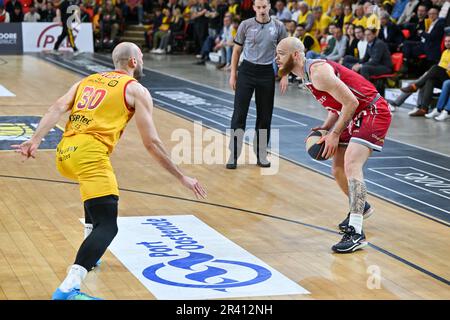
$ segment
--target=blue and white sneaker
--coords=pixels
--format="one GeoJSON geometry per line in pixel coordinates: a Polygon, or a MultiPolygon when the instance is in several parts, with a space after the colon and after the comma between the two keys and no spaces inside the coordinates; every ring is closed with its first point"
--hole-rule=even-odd
{"type": "Polygon", "coordinates": [[[77,289],[73,289],[67,293],[62,291],[58,288],[57,288],[53,294],[52,296],[52,300],[103,300],[100,298],[93,297],[79,291],[81,290],[77,289]]]}
{"type": "MultiPolygon", "coordinates": [[[[374,212],[374,210],[368,202],[366,202],[365,205],[364,209],[363,216],[364,219],[368,219],[374,212]]],[[[344,232],[347,228],[349,224],[350,212],[349,212],[345,220],[341,222],[338,226],[341,231],[344,232]]]]}

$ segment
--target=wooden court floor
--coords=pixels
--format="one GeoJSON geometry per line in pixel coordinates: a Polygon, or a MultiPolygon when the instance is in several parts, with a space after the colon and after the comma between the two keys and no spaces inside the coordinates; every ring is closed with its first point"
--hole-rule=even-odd
{"type": "MultiPolygon", "coordinates": [[[[336,255],[331,253],[331,247],[341,236],[309,226],[317,226],[333,230],[346,214],[347,202],[331,179],[281,159],[279,173],[271,176],[260,175],[260,168],[253,165],[240,166],[237,171],[228,171],[221,165],[181,165],[185,172],[198,178],[207,188],[209,196],[203,203],[167,198],[164,194],[193,200],[190,193],[185,190],[148,155],[142,145],[133,119],[113,154],[112,161],[120,187],[129,191],[121,191],[119,210],[120,216],[192,214],[231,240],[309,291],[310,295],[256,297],[266,299],[450,299],[450,267],[450,235],[448,227],[432,221],[375,197],[368,197],[376,212],[365,224],[366,237],[374,246],[350,255],[336,255]],[[379,288],[368,288],[370,272],[374,267],[380,270],[381,280],[379,288]]],[[[55,168],[54,151],[41,151],[36,159],[21,164],[19,157],[10,151],[1,151],[0,157],[0,299],[48,299],[65,276],[67,267],[72,264],[77,250],[83,238],[83,229],[78,219],[84,216],[77,185],[65,183],[55,168]]],[[[1,56],[4,63],[0,65],[0,84],[14,93],[17,97],[0,97],[0,115],[42,115],[54,100],[61,95],[77,80],[79,76],[30,56],[1,56]]],[[[107,299],[156,299],[111,253],[107,250],[100,268],[88,274],[85,287],[87,293],[107,299]]],[[[193,123],[156,108],[155,119],[160,135],[169,150],[177,143],[169,141],[173,130],[179,127],[193,132],[193,123]]],[[[65,119],[58,124],[64,127],[65,119]]]]}

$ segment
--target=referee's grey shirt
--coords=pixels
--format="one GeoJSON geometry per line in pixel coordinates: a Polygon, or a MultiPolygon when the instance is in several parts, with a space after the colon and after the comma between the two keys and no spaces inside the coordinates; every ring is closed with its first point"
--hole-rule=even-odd
{"type": "Polygon", "coordinates": [[[269,22],[263,23],[256,21],[256,18],[250,18],[240,23],[234,42],[239,45],[243,46],[243,59],[254,64],[267,65],[272,64],[276,55],[276,46],[283,38],[287,37],[287,33],[284,24],[280,21],[271,17],[269,22]]]}

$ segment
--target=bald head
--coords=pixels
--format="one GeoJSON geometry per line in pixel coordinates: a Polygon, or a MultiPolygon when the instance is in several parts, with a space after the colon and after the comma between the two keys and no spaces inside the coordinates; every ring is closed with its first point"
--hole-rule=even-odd
{"type": "Polygon", "coordinates": [[[302,42],[298,38],[294,37],[288,37],[281,40],[278,45],[278,48],[291,54],[297,51],[304,54],[305,48],[302,42]]]}
{"type": "Polygon", "coordinates": [[[133,43],[129,42],[122,42],[117,45],[114,49],[112,53],[112,59],[115,67],[118,68],[122,68],[126,66],[127,66],[129,58],[134,58],[138,59],[140,52],[140,50],[138,46],[133,43]]]}
{"type": "Polygon", "coordinates": [[[143,76],[143,66],[142,53],[140,49],[136,44],[129,42],[122,42],[117,45],[114,49],[112,53],[112,58],[115,68],[120,70],[133,71],[133,75],[137,80],[143,76]]]}

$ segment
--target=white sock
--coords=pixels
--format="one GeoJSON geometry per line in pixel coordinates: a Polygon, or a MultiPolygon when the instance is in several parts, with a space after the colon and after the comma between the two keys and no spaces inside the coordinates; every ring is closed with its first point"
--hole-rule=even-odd
{"type": "Polygon", "coordinates": [[[75,288],[79,289],[81,285],[82,282],[86,276],[88,271],[83,267],[75,264],[71,266],[65,279],[59,287],[60,290],[64,292],[68,292],[75,288]]]}
{"type": "Polygon", "coordinates": [[[84,228],[84,237],[85,239],[89,236],[93,229],[93,224],[91,224],[85,223],[84,228]]]}
{"type": "Polygon", "coordinates": [[[350,214],[349,223],[349,225],[354,227],[356,232],[356,233],[361,234],[362,230],[363,220],[363,215],[361,214],[350,214]]]}

